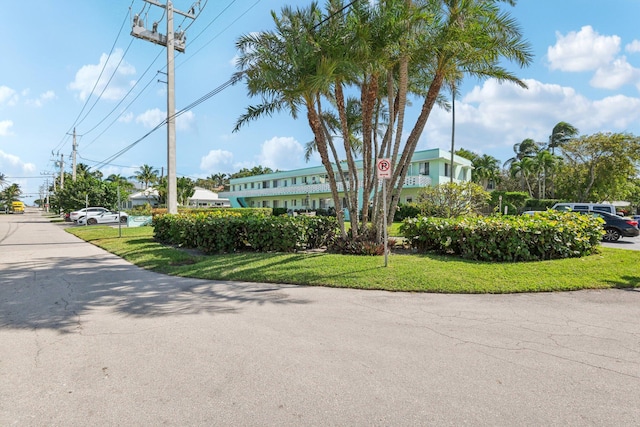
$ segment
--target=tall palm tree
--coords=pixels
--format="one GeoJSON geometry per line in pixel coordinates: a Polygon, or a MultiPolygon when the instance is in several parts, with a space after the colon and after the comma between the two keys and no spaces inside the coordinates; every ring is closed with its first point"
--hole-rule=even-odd
{"type": "MultiPolygon", "coordinates": [[[[350,2],[347,9],[343,0],[327,0],[325,12],[315,2],[303,9],[282,8],[280,16],[273,13],[275,30],[240,37],[236,44],[239,51],[237,78],[245,78],[249,94],[263,100],[261,104],[250,106],[237,122],[236,129],[259,117],[286,110],[295,119],[301,111],[305,111],[322,163],[326,170],[333,200],[339,213],[343,196],[350,212],[357,212],[359,198],[368,201],[377,183],[375,172],[375,157],[390,157],[394,166],[392,178],[386,182],[389,219],[396,208],[412,156],[434,105],[442,100],[440,90],[456,69],[464,76],[510,81],[526,88],[524,82],[501,65],[505,59],[524,67],[532,61],[529,44],[524,41],[516,22],[500,8],[502,0],[442,0],[438,1],[390,0],[379,2],[350,2]],[[362,175],[358,169],[351,147],[352,133],[347,112],[346,94],[353,90],[360,91],[362,118],[362,175]],[[347,168],[343,171],[331,139],[327,138],[322,116],[327,107],[333,107],[339,122],[347,168]],[[413,128],[405,123],[405,112],[410,95],[415,95],[421,103],[413,128]],[[388,125],[383,127],[385,136],[379,144],[375,137],[379,129],[377,108],[384,103],[389,112],[388,125]],[[337,191],[336,174],[347,184],[342,195],[337,191]],[[406,138],[405,128],[412,129],[406,138]]],[[[368,203],[363,203],[363,225],[367,218],[368,203]]],[[[352,220],[352,234],[357,235],[359,225],[352,220]]],[[[342,233],[345,237],[344,225],[339,215],[342,233]]],[[[376,209],[373,214],[379,216],[380,209],[376,209]]]]}
{"type": "Polygon", "coordinates": [[[151,184],[158,182],[159,178],[158,174],[158,170],[149,165],[145,164],[140,166],[139,170],[135,172],[131,178],[136,180],[144,185],[144,189],[148,189],[151,184]]]}
{"type": "Polygon", "coordinates": [[[7,184],[6,177],[4,174],[0,173],[0,188],[2,188],[7,184]]]}
{"type": "Polygon", "coordinates": [[[119,174],[111,174],[104,180],[106,181],[116,183],[120,188],[126,192],[132,191],[135,187],[133,183],[132,183],[125,177],[119,174]]]}
{"type": "MultiPolygon", "coordinates": [[[[560,148],[570,140],[578,135],[579,131],[577,128],[566,122],[560,122],[555,125],[549,138],[548,148],[552,149],[550,154],[555,155],[555,148],[560,148]]],[[[551,170],[551,198],[555,198],[555,171],[551,170]]]]}
{"type": "Polygon", "coordinates": [[[563,147],[561,146],[572,138],[578,135],[579,130],[570,124],[566,122],[560,122],[555,125],[549,138],[549,142],[547,148],[551,150],[551,154],[555,156],[555,148],[563,147]]]}
{"type": "Polygon", "coordinates": [[[511,162],[509,169],[510,173],[512,177],[520,177],[523,189],[528,190],[529,196],[533,198],[533,192],[530,180],[531,176],[536,170],[536,165],[535,160],[531,157],[524,157],[522,160],[511,162]]]}
{"type": "Polygon", "coordinates": [[[540,149],[540,145],[532,139],[528,138],[521,142],[513,145],[514,157],[508,159],[504,162],[504,166],[506,169],[510,169],[512,163],[520,161],[524,158],[529,157],[529,158],[534,157],[539,150],[540,149]]]}
{"type": "Polygon", "coordinates": [[[533,159],[534,159],[534,164],[533,168],[538,175],[538,198],[543,199],[546,197],[546,182],[548,178],[548,173],[553,172],[558,163],[559,159],[547,150],[540,150],[533,159]]]}

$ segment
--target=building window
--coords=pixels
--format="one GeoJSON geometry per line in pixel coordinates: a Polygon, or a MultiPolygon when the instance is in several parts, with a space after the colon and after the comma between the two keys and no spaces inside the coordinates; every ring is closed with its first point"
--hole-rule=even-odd
{"type": "Polygon", "coordinates": [[[428,175],[430,174],[429,167],[429,162],[419,163],[419,174],[422,175],[428,175]]]}
{"type": "Polygon", "coordinates": [[[450,167],[449,163],[444,163],[444,176],[448,177],[449,175],[450,177],[450,167]]]}
{"type": "Polygon", "coordinates": [[[412,203],[413,201],[412,197],[407,197],[406,199],[406,203],[412,203]]]}
{"type": "Polygon", "coordinates": [[[274,200],[273,203],[273,208],[278,208],[278,200],[274,200]]]}
{"type": "Polygon", "coordinates": [[[306,177],[302,177],[302,182],[303,184],[307,184],[307,177],[305,176],[306,177]]]}
{"type": "Polygon", "coordinates": [[[277,188],[278,186],[278,182],[277,180],[273,180],[273,188],[277,188]]]}
{"type": "Polygon", "coordinates": [[[297,206],[297,199],[293,199],[292,202],[292,206],[295,207],[297,206]]]}
{"type": "Polygon", "coordinates": [[[284,203],[284,208],[287,209],[288,207],[288,201],[285,200],[284,203]]]}
{"type": "Polygon", "coordinates": [[[264,208],[269,207],[269,202],[267,201],[262,201],[262,207],[264,208]]]}
{"type": "Polygon", "coordinates": [[[296,177],[292,177],[294,178],[291,178],[291,181],[292,185],[296,185],[296,177]]]}
{"type": "Polygon", "coordinates": [[[244,184],[244,189],[247,189],[247,183],[244,184]]]}
{"type": "Polygon", "coordinates": [[[254,189],[255,188],[255,184],[253,181],[251,184],[251,189],[254,189]]]}
{"type": "Polygon", "coordinates": [[[269,186],[269,182],[267,181],[263,181],[262,184],[262,188],[266,189],[270,188],[269,186]]]}
{"type": "Polygon", "coordinates": [[[289,182],[285,179],[284,181],[283,179],[283,183],[284,187],[287,187],[288,183],[289,182]]]}

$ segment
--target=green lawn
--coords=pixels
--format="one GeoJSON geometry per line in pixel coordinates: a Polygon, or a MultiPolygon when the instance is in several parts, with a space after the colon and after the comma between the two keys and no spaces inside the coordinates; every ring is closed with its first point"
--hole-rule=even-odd
{"type": "Polygon", "coordinates": [[[620,249],[601,248],[599,253],[589,257],[525,263],[487,263],[437,255],[391,254],[386,268],[383,257],[348,256],[320,253],[309,254],[255,253],[244,253],[217,255],[204,255],[161,245],[153,240],[151,227],[122,228],[122,238],[118,238],[118,228],[94,226],[67,228],[69,232],[141,267],[165,274],[206,279],[281,283],[395,291],[456,293],[501,293],[555,291],[610,288],[640,288],[640,252],[620,249]]]}

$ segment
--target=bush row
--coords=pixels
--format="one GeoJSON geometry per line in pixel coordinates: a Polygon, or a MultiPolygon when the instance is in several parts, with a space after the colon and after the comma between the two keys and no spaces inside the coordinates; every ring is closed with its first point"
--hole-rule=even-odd
{"type": "Polygon", "coordinates": [[[427,217],[410,218],[405,220],[399,229],[411,243],[412,247],[422,252],[433,251],[444,254],[455,254],[467,259],[487,261],[532,261],[584,256],[594,253],[603,235],[603,220],[589,215],[548,211],[533,216],[499,217],[465,217],[448,219],[427,217]]]}
{"type": "Polygon", "coordinates": [[[187,248],[196,248],[208,253],[226,253],[238,251],[264,251],[293,252],[298,250],[313,249],[325,246],[335,235],[338,226],[335,218],[328,217],[284,216],[265,216],[261,215],[243,216],[235,212],[218,211],[207,213],[168,215],[158,215],[153,218],[154,238],[161,242],[187,248]]]}

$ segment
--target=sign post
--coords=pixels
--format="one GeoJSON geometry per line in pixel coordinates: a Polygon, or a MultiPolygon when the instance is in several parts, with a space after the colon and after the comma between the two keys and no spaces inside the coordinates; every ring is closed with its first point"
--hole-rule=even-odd
{"type": "Polygon", "coordinates": [[[387,219],[388,213],[387,213],[386,190],[386,180],[391,178],[392,172],[391,163],[389,159],[381,158],[377,160],[376,166],[377,174],[378,179],[382,181],[383,211],[384,216],[383,223],[383,229],[384,251],[384,266],[387,267],[388,263],[388,242],[387,219]]]}

